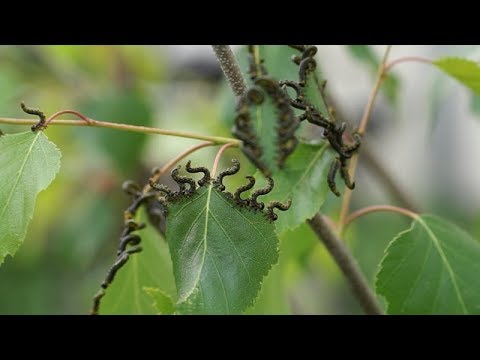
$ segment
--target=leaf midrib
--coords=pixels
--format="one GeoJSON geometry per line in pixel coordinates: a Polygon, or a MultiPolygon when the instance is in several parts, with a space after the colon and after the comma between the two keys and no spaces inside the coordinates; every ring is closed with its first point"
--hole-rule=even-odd
{"type": "Polygon", "coordinates": [[[462,310],[464,314],[469,314],[458,286],[455,275],[451,266],[442,248],[438,239],[421,217],[419,217],[415,220],[417,220],[419,224],[423,227],[431,239],[437,250],[444,264],[451,279],[452,284],[454,288],[457,298],[460,303],[462,310]]]}
{"type": "Polygon", "coordinates": [[[201,211],[205,211],[205,219],[203,239],[202,240],[204,244],[204,250],[203,252],[199,270],[190,290],[185,295],[183,298],[186,300],[190,297],[199,284],[201,275],[204,267],[206,254],[207,250],[207,239],[208,225],[208,221],[210,209],[210,202],[211,194],[213,186],[210,183],[208,190],[206,203],[205,208],[201,211]]]}
{"type": "Polygon", "coordinates": [[[21,177],[28,159],[32,152],[32,150],[41,133],[40,131],[34,139],[29,149],[28,150],[24,160],[18,172],[18,174],[15,180],[14,186],[12,188],[4,207],[0,215],[0,219],[4,217],[5,212],[8,207],[12,197],[18,185],[20,177],[21,177]]]}

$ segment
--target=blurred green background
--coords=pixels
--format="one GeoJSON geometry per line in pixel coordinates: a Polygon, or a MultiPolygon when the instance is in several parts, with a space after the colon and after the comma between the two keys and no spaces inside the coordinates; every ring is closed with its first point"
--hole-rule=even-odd
{"type": "MultiPolygon", "coordinates": [[[[163,136],[129,133],[103,129],[50,126],[45,134],[63,151],[61,171],[51,186],[38,197],[34,216],[24,243],[14,258],[8,258],[0,268],[0,314],[88,314],[93,296],[113,260],[118,239],[123,223],[123,211],[130,201],[121,189],[122,181],[129,179],[144,183],[153,167],[160,166],[197,141],[163,136]]],[[[22,100],[30,107],[38,107],[48,115],[63,109],[75,109],[94,119],[223,136],[230,136],[231,112],[234,101],[209,46],[1,46],[0,51],[0,116],[26,118],[19,105],[22,100]]],[[[474,182],[480,176],[469,166],[461,167],[462,174],[449,180],[438,181],[439,168],[448,173],[467,162],[465,154],[478,154],[478,146],[470,140],[453,142],[454,152],[438,153],[435,148],[444,149],[452,134],[478,130],[478,122],[467,118],[476,116],[469,106],[470,95],[450,80],[441,80],[430,69],[422,68],[420,73],[399,72],[400,83],[395,103],[381,97],[374,113],[369,141],[382,163],[398,177],[403,189],[411,194],[422,210],[444,216],[479,238],[480,232],[478,186],[458,184],[458,177],[474,182]],[[463,97],[459,100],[450,94],[459,90],[463,97]],[[454,199],[470,198],[469,204],[454,199]],[[450,119],[445,120],[445,112],[450,112],[450,119]],[[419,82],[424,83],[423,87],[413,86],[419,82]]],[[[258,314],[360,314],[361,310],[352,297],[340,272],[307,225],[282,235],[280,262],[268,276],[257,302],[247,313],[258,314]]],[[[359,118],[372,84],[372,72],[342,47],[326,47],[319,48],[319,60],[335,99],[346,115],[355,121],[359,118]],[[360,85],[356,94],[348,83],[360,85]]],[[[371,282],[387,244],[396,234],[410,226],[408,221],[394,214],[373,214],[360,220],[349,228],[345,238],[371,282]]],[[[378,203],[395,203],[361,163],[352,208],[378,203]]],[[[400,47],[398,54],[425,55],[469,53],[471,47],[411,47],[400,47]]],[[[206,148],[191,156],[193,163],[211,166],[216,148],[206,148]]],[[[224,159],[226,166],[231,157],[241,158],[243,176],[255,171],[237,150],[228,150],[224,159]]],[[[341,202],[330,194],[324,210],[335,219],[341,202]]],[[[0,124],[0,129],[6,133],[26,131],[27,127],[0,124]]],[[[227,186],[235,186],[239,178],[228,181],[227,186]]],[[[159,242],[165,241],[157,234],[159,242]]]]}

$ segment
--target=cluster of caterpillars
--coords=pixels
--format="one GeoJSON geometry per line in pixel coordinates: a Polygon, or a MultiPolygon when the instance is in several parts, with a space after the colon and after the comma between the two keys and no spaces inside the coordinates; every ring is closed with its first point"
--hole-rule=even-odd
{"type": "Polygon", "coordinates": [[[306,94],[306,87],[309,79],[323,92],[324,85],[320,86],[315,75],[316,63],[314,57],[317,51],[316,46],[298,45],[288,45],[302,53],[298,55],[293,56],[292,61],[299,66],[299,81],[281,81],[280,84],[283,88],[290,87],[295,91],[296,97],[290,100],[291,106],[304,112],[298,117],[299,121],[307,120],[308,122],[324,128],[323,135],[337,154],[337,156],[331,165],[328,175],[327,181],[331,190],[335,195],[340,196],[336,186],[335,179],[336,175],[339,170],[346,186],[351,189],[355,188],[355,183],[351,181],[348,171],[348,161],[358,149],[361,143],[361,136],[357,133],[352,133],[353,143],[349,144],[344,143],[343,135],[346,129],[346,122],[339,124],[326,118],[313,104],[308,101],[306,94]]]}
{"type": "Polygon", "coordinates": [[[252,123],[251,113],[254,108],[261,105],[267,95],[271,98],[277,109],[277,165],[281,170],[287,158],[295,149],[298,143],[295,133],[302,121],[306,120],[311,123],[324,128],[323,134],[337,155],[330,168],[327,179],[327,183],[334,194],[340,196],[334,180],[338,171],[349,189],[353,189],[355,184],[350,178],[348,171],[348,161],[358,149],[362,140],[358,133],[352,133],[353,143],[349,144],[344,143],[343,135],[346,129],[346,123],[339,124],[326,118],[308,99],[306,94],[307,86],[313,83],[323,93],[324,84],[320,85],[315,75],[316,63],[314,57],[317,51],[316,46],[304,45],[288,45],[302,53],[292,57],[292,61],[298,66],[298,81],[287,80],[277,81],[267,74],[263,61],[255,52],[255,46],[249,45],[248,51],[249,61],[249,75],[254,84],[239,100],[237,107],[237,114],[232,132],[239,139],[243,141],[242,149],[246,156],[267,176],[271,176],[271,171],[262,158],[263,150],[252,123]],[[293,108],[303,111],[298,117],[294,115],[293,108]],[[287,88],[295,90],[295,98],[289,95],[287,88]]]}
{"type": "Polygon", "coordinates": [[[150,181],[150,186],[163,196],[156,198],[167,208],[169,202],[174,202],[180,199],[191,196],[196,193],[197,187],[197,183],[201,187],[210,184],[220,191],[224,193],[226,197],[232,200],[239,206],[247,208],[254,211],[261,211],[269,221],[276,221],[279,216],[273,212],[274,208],[284,211],[288,210],[291,204],[290,199],[286,204],[275,201],[271,201],[267,205],[257,200],[259,196],[266,195],[272,191],[274,183],[272,178],[267,177],[268,183],[266,187],[254,191],[249,198],[244,199],[240,196],[245,192],[253,188],[256,180],[251,176],[247,176],[248,183],[238,188],[233,194],[226,191],[222,180],[227,176],[235,175],[240,169],[240,163],[237,159],[232,159],[232,166],[220,172],[216,178],[212,180],[209,169],[202,167],[191,167],[191,161],[187,162],[185,168],[188,173],[203,173],[204,175],[198,182],[189,177],[179,175],[180,166],[174,169],[171,174],[173,179],[179,186],[178,191],[172,191],[167,186],[150,181]]]}
{"type": "Polygon", "coordinates": [[[141,240],[140,236],[134,233],[146,227],[145,223],[138,223],[134,219],[139,208],[146,203],[154,200],[156,193],[151,191],[146,193],[142,191],[139,185],[131,181],[127,181],[122,185],[123,189],[128,195],[132,196],[132,202],[128,208],[124,211],[124,228],[120,237],[119,244],[117,250],[117,257],[109,270],[105,278],[101,284],[101,288],[94,297],[91,313],[93,315],[98,314],[101,299],[104,297],[106,290],[113,281],[117,273],[127,262],[132,254],[142,251],[140,244],[141,240]]]}
{"type": "Polygon", "coordinates": [[[295,149],[298,143],[295,132],[300,123],[299,119],[295,117],[288,95],[281,88],[278,81],[269,76],[263,64],[263,60],[255,55],[255,49],[253,45],[249,45],[248,49],[249,53],[249,70],[250,78],[254,85],[246,91],[244,95],[240,97],[237,106],[237,114],[232,132],[237,138],[243,141],[242,149],[246,156],[267,176],[271,176],[271,170],[262,157],[263,157],[263,150],[252,123],[252,112],[266,101],[267,96],[272,100],[277,114],[276,141],[277,150],[276,165],[282,169],[286,159],[295,149]]]}

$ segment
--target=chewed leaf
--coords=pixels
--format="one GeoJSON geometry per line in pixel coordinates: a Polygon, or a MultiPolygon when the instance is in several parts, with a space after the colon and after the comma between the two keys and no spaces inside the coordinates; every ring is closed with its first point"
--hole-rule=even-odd
{"type": "Polygon", "coordinates": [[[273,225],[262,213],[239,207],[233,200],[211,185],[207,187],[201,187],[193,197],[185,199],[169,206],[167,220],[167,239],[171,251],[174,273],[178,291],[178,309],[186,312],[228,314],[240,313],[252,304],[259,290],[263,278],[278,258],[277,241],[273,225]]]}
{"type": "Polygon", "coordinates": [[[42,131],[34,133],[30,131],[17,134],[0,136],[0,260],[1,265],[7,255],[13,256],[25,238],[29,222],[33,215],[36,198],[39,192],[47,188],[53,180],[59,170],[61,154],[56,145],[49,141],[42,131]]]}
{"type": "Polygon", "coordinates": [[[266,205],[262,202],[262,197],[272,189],[274,180],[265,188],[257,189],[254,196],[248,197],[244,193],[254,187],[255,179],[248,175],[246,183],[233,193],[225,192],[224,177],[235,174],[239,168],[239,161],[233,160],[234,166],[220,173],[215,180],[203,184],[194,190],[182,189],[165,197],[165,204],[167,211],[166,236],[170,250],[178,295],[176,310],[180,313],[222,314],[239,314],[252,305],[259,292],[263,279],[278,259],[278,241],[275,231],[274,220],[284,215],[274,213],[287,210],[290,203],[280,203],[273,201],[266,205]]]}

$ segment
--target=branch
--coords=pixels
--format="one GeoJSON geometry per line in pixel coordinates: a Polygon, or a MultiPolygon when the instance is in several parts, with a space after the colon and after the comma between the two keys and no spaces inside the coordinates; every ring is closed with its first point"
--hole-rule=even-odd
{"type": "Polygon", "coordinates": [[[410,210],[399,207],[388,205],[372,205],[374,206],[369,206],[358,210],[349,215],[345,222],[344,228],[346,227],[352,222],[358,218],[367,214],[377,212],[393,212],[401,214],[409,217],[414,220],[420,216],[418,214],[410,210]]]}
{"type": "Polygon", "coordinates": [[[308,223],[317,236],[324,244],[328,251],[342,271],[350,285],[354,295],[366,313],[370,315],[379,315],[383,314],[382,310],[374,294],[370,288],[356,261],[350,253],[342,240],[336,236],[322,215],[316,214],[308,223]]]}
{"type": "MultiPolygon", "coordinates": [[[[357,132],[360,136],[364,134],[373,108],[373,105],[379,92],[381,84],[385,78],[385,68],[392,45],[388,45],[378,69],[376,81],[371,93],[363,115],[358,126],[357,132]]],[[[340,211],[339,222],[341,231],[345,222],[349,209],[352,194],[352,190],[347,187],[346,186],[340,211]]],[[[354,179],[358,157],[358,153],[351,158],[349,171],[350,179],[354,179]]]]}
{"type": "MultiPolygon", "coordinates": [[[[168,130],[157,128],[124,124],[118,123],[106,122],[87,118],[89,121],[81,120],[51,120],[48,125],[84,126],[108,128],[116,130],[150,134],[156,134],[194,139],[208,141],[210,141],[216,144],[223,144],[232,143],[232,146],[239,146],[242,142],[240,140],[232,138],[203,135],[182,131],[168,130]]],[[[32,125],[37,124],[38,120],[34,119],[0,118],[0,123],[19,125],[32,125]]]]}
{"type": "Polygon", "coordinates": [[[392,67],[398,64],[408,62],[418,62],[427,64],[432,65],[432,60],[421,57],[415,56],[407,56],[409,57],[405,57],[399,58],[390,62],[390,63],[385,66],[384,71],[385,74],[391,71],[392,67]]]}
{"type": "Polygon", "coordinates": [[[246,90],[246,83],[244,79],[239,66],[230,47],[227,45],[212,45],[213,50],[228,81],[230,86],[237,97],[241,96],[246,90]]]}

